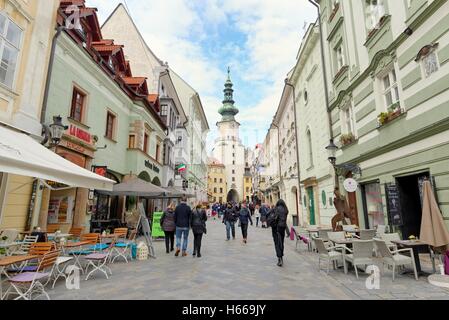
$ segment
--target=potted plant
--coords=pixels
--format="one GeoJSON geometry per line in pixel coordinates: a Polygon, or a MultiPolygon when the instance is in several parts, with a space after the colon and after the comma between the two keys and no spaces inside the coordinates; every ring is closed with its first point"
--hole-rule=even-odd
{"type": "Polygon", "coordinates": [[[356,141],[355,136],[351,133],[347,133],[349,134],[342,134],[340,138],[340,141],[343,146],[345,146],[351,144],[356,141]]]}
{"type": "Polygon", "coordinates": [[[2,243],[6,243],[8,239],[8,237],[6,236],[2,236],[0,239],[1,241],[0,242],[2,243]]]}

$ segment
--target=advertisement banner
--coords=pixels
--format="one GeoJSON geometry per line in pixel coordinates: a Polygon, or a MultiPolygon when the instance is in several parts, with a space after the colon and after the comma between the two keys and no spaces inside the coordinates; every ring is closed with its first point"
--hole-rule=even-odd
{"type": "Polygon", "coordinates": [[[164,237],[165,235],[164,231],[163,231],[161,226],[160,223],[161,218],[163,214],[163,212],[154,212],[153,216],[152,229],[152,237],[155,238],[164,237]]]}

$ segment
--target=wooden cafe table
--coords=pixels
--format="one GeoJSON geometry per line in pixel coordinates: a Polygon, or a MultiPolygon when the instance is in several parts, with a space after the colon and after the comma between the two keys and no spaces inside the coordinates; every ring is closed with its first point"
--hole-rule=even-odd
{"type": "Polygon", "coordinates": [[[40,257],[37,255],[23,255],[21,256],[10,256],[2,258],[0,258],[0,266],[1,270],[0,275],[0,300],[3,300],[3,296],[2,285],[1,275],[4,274],[8,280],[10,278],[9,277],[5,270],[5,268],[13,264],[25,262],[31,260],[37,259],[40,257]]]}

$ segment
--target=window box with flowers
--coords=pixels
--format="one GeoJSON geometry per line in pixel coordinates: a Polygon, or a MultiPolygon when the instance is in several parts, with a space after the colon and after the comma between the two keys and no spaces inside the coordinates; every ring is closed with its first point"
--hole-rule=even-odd
{"type": "Polygon", "coordinates": [[[381,127],[391,122],[401,116],[404,112],[401,108],[400,103],[398,102],[389,107],[387,112],[384,112],[380,113],[378,117],[379,127],[381,127]]]}
{"type": "Polygon", "coordinates": [[[350,133],[346,134],[342,134],[340,138],[340,142],[342,147],[348,146],[355,143],[357,140],[357,139],[353,133],[350,133]]]}

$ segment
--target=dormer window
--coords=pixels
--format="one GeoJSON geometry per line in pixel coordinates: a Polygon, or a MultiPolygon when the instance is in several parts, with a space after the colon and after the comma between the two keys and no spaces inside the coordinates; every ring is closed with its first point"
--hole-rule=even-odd
{"type": "Polygon", "coordinates": [[[114,70],[114,65],[112,56],[110,56],[108,62],[109,67],[114,70]]]}

